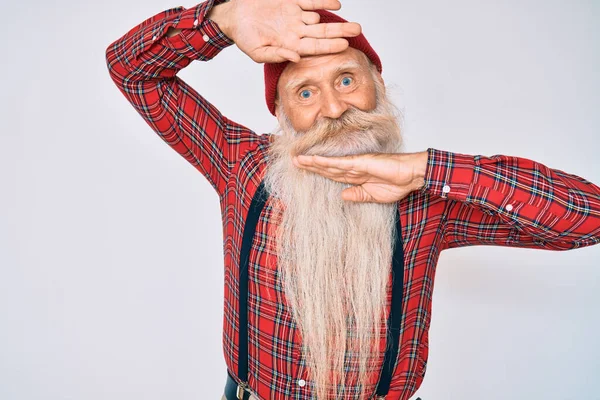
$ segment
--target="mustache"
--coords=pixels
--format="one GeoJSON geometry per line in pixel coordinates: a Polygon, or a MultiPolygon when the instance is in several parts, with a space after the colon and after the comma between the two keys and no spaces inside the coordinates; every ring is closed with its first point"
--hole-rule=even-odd
{"type": "Polygon", "coordinates": [[[290,152],[292,156],[311,153],[311,149],[331,145],[337,141],[354,138],[364,138],[372,136],[372,132],[391,130],[396,122],[395,116],[379,104],[374,110],[364,111],[352,106],[347,110],[337,119],[327,118],[323,118],[319,120],[308,130],[295,132],[292,128],[291,130],[295,139],[295,143],[290,152]]]}

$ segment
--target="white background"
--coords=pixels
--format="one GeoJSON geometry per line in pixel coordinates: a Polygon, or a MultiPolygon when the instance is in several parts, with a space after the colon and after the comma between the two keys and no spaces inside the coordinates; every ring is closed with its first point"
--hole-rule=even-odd
{"type": "MultiPolygon", "coordinates": [[[[186,4],[152,0],[86,2],[33,0],[2,5],[1,44],[0,242],[0,398],[4,400],[113,399],[220,399],[226,373],[221,346],[223,283],[222,231],[218,197],[203,176],[157,137],[110,80],[104,57],[107,46],[135,25],[164,9],[186,4]]],[[[600,74],[600,1],[422,1],[346,0],[339,15],[362,24],[364,33],[380,55],[392,97],[405,114],[406,151],[421,151],[429,147],[469,154],[504,154],[529,158],[600,184],[600,74]]],[[[600,399],[600,343],[600,245],[563,252],[483,246],[444,251],[439,262],[434,294],[428,370],[418,394],[423,400],[534,399],[600,399]]],[[[231,118],[261,133],[270,132],[277,124],[265,106],[262,68],[232,46],[207,63],[195,62],[178,74],[231,118]]]]}

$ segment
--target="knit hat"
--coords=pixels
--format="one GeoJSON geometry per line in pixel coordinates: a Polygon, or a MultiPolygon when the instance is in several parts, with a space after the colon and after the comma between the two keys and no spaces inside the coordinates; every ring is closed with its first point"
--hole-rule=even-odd
{"type": "MultiPolygon", "coordinates": [[[[265,63],[264,66],[265,91],[266,101],[271,114],[275,116],[275,99],[278,81],[283,71],[290,61],[279,63],[265,63]]],[[[380,74],[382,71],[382,67],[380,59],[363,34],[353,37],[344,38],[349,42],[349,46],[363,52],[375,65],[380,74]]],[[[320,16],[320,23],[330,23],[349,22],[337,15],[325,10],[315,10],[320,16]]]]}

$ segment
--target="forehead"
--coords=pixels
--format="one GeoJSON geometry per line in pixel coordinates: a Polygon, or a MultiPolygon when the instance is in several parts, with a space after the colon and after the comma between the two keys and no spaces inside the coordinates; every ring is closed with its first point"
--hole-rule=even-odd
{"type": "Polygon", "coordinates": [[[304,57],[297,63],[290,62],[284,70],[278,82],[278,88],[281,90],[289,90],[303,82],[310,81],[316,82],[327,79],[330,76],[348,69],[360,69],[364,70],[368,67],[366,57],[362,52],[350,47],[340,53],[314,56],[304,57]]]}

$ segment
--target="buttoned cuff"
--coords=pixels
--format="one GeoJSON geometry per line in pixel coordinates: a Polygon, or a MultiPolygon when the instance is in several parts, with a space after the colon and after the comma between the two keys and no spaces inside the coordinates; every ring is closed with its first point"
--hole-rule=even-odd
{"type": "Polygon", "coordinates": [[[165,18],[149,21],[149,25],[142,32],[143,36],[142,41],[134,47],[133,54],[134,59],[153,45],[159,43],[180,55],[195,60],[206,61],[212,59],[223,49],[234,44],[233,40],[226,36],[215,22],[206,18],[213,6],[225,2],[225,0],[208,0],[188,9],[181,6],[164,11],[165,18]],[[180,33],[171,37],[166,36],[169,28],[181,29],[180,33]]]}
{"type": "Polygon", "coordinates": [[[468,199],[473,190],[474,180],[475,156],[439,150],[432,148],[427,148],[428,158],[424,180],[424,184],[421,190],[432,195],[464,201],[468,199]]]}
{"type": "Polygon", "coordinates": [[[427,193],[444,198],[461,201],[479,208],[488,214],[500,216],[507,224],[524,224],[528,222],[536,227],[536,235],[545,239],[554,239],[559,235],[559,230],[553,230],[560,222],[565,211],[557,201],[551,201],[541,196],[535,197],[536,190],[528,185],[526,172],[533,171],[529,165],[535,163],[527,159],[500,155],[489,157],[478,155],[469,155],[428,148],[428,159],[423,187],[420,189],[427,193]],[[523,176],[518,175],[517,169],[523,172],[523,176]]]}
{"type": "Polygon", "coordinates": [[[173,46],[173,49],[192,59],[207,60],[211,59],[217,55],[223,49],[234,44],[233,40],[223,33],[218,24],[207,18],[213,6],[223,3],[225,0],[209,0],[181,13],[179,20],[173,24],[174,28],[183,29],[180,34],[167,38],[167,42],[173,46]]]}
{"type": "Polygon", "coordinates": [[[423,186],[421,190],[432,195],[473,204],[483,208],[488,213],[496,212],[514,218],[518,212],[529,218],[533,219],[542,212],[541,208],[527,203],[531,196],[531,191],[526,188],[520,189],[508,184],[514,177],[500,175],[503,171],[499,165],[506,157],[500,155],[501,159],[479,155],[470,155],[428,148],[428,158],[423,186]],[[482,164],[482,159],[487,160],[482,164]]]}

